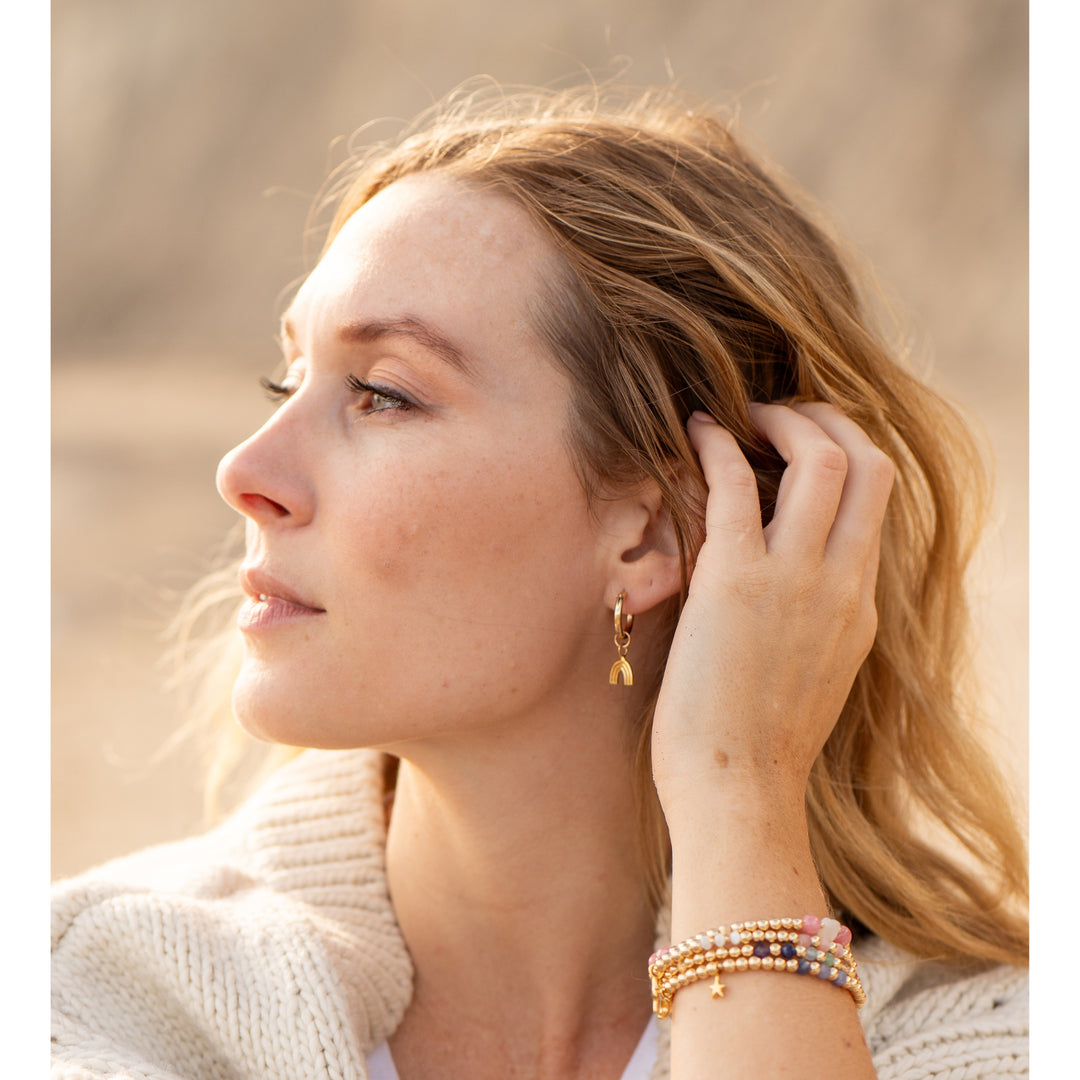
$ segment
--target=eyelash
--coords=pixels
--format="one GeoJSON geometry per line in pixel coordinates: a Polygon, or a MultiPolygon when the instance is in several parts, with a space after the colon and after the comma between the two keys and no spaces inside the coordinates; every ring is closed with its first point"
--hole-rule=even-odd
{"type": "Polygon", "coordinates": [[[412,403],[387,387],[381,386],[363,381],[353,374],[346,376],[345,385],[350,391],[356,394],[370,393],[374,397],[378,397],[393,403],[386,408],[370,410],[377,412],[395,410],[408,410],[414,407],[412,403]]]}
{"type": "Polygon", "coordinates": [[[265,391],[268,398],[276,403],[282,402],[290,397],[295,389],[288,387],[276,382],[265,376],[259,377],[259,385],[265,391]]]}
{"type": "MultiPolygon", "coordinates": [[[[372,412],[407,410],[414,407],[413,403],[387,388],[366,382],[351,374],[345,378],[346,389],[355,394],[364,394],[369,393],[374,397],[378,397],[393,403],[381,409],[371,409],[372,412]]],[[[264,376],[259,379],[260,385],[273,402],[280,403],[291,397],[297,388],[283,385],[264,376]]]]}

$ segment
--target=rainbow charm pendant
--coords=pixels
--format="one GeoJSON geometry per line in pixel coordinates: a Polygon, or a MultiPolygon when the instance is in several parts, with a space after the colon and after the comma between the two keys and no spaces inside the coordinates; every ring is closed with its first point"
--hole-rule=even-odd
{"type": "Polygon", "coordinates": [[[621,677],[624,685],[628,686],[633,684],[633,676],[632,667],[624,655],[620,655],[613,664],[609,676],[609,683],[613,685],[617,685],[621,677]]]}

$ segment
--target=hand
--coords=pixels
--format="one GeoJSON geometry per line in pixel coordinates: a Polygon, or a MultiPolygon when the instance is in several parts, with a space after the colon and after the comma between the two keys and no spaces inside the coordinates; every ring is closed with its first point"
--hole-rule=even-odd
{"type": "Polygon", "coordinates": [[[699,413],[687,425],[707,481],[706,538],[696,560],[685,605],[672,644],[654,718],[652,742],[654,780],[669,821],[704,791],[722,788],[787,797],[801,806],[810,769],[836,722],[858,670],[872,646],[877,624],[874,596],[882,525],[894,474],[893,464],[856,425],[829,404],[808,403],[791,406],[752,405],[752,421],[786,461],[773,520],[763,530],[754,474],[731,434],[699,413]]]}

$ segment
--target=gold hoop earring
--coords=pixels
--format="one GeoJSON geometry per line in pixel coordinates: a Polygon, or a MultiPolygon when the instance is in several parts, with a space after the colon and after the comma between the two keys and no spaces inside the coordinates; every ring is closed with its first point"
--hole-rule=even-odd
{"type": "Polygon", "coordinates": [[[614,612],[614,624],[615,634],[614,641],[619,653],[618,657],[612,666],[609,675],[609,681],[610,685],[617,685],[621,676],[624,685],[629,686],[633,684],[633,672],[626,655],[629,647],[634,616],[628,613],[623,625],[623,605],[626,595],[623,591],[617,597],[614,612]]]}

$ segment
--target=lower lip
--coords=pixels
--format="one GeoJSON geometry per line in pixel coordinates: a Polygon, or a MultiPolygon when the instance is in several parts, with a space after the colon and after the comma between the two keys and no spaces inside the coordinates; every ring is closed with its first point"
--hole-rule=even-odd
{"type": "Polygon", "coordinates": [[[285,625],[294,624],[324,614],[323,610],[296,604],[277,598],[270,598],[266,600],[248,599],[240,609],[237,622],[240,630],[244,632],[257,632],[285,625]]]}

